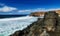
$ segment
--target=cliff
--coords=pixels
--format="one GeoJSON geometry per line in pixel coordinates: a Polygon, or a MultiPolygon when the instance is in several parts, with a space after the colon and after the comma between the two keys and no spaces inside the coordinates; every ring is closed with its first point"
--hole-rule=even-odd
{"type": "Polygon", "coordinates": [[[44,18],[37,18],[39,19],[35,22],[34,22],[26,28],[22,30],[17,31],[9,36],[60,36],[60,27],[59,29],[60,25],[60,18],[56,12],[54,11],[48,11],[50,12],[46,12],[44,15],[44,18]]]}
{"type": "Polygon", "coordinates": [[[60,16],[60,10],[56,10],[56,14],[57,12],[60,16]]]}
{"type": "Polygon", "coordinates": [[[34,16],[37,17],[42,16],[47,12],[33,12],[35,13],[31,13],[30,16],[34,16]]]}
{"type": "MultiPolygon", "coordinates": [[[[39,17],[39,16],[44,16],[44,15],[46,12],[34,12],[30,14],[30,16],[39,17]]],[[[60,16],[60,10],[54,10],[55,12],[58,13],[58,15],[60,16]]],[[[48,11],[47,12],[48,12],[48,11]]]]}

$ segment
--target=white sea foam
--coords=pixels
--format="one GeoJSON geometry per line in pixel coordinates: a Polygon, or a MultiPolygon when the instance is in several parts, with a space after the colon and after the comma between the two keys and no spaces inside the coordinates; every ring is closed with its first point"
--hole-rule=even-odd
{"type": "Polygon", "coordinates": [[[7,36],[13,33],[18,30],[21,30],[25,28],[33,22],[37,20],[37,17],[27,16],[25,16],[23,17],[11,18],[0,19],[0,36],[7,36]]]}

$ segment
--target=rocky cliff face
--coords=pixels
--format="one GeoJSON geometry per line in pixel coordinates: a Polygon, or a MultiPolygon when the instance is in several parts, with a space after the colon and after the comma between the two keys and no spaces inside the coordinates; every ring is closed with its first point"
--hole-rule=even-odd
{"type": "Polygon", "coordinates": [[[34,22],[26,28],[22,30],[17,31],[9,36],[60,36],[60,27],[59,29],[60,25],[60,18],[56,12],[54,11],[48,11],[50,12],[46,12],[44,18],[37,18],[39,19],[35,22],[34,22]]]}
{"type": "Polygon", "coordinates": [[[50,10],[47,14],[46,12],[44,18],[44,23],[47,30],[49,31],[53,31],[57,28],[56,27],[58,16],[58,14],[54,11],[51,12],[50,10]]]}
{"type": "Polygon", "coordinates": [[[56,14],[57,12],[60,16],[60,10],[56,10],[56,14]]]}
{"type": "Polygon", "coordinates": [[[33,12],[35,13],[31,13],[30,16],[38,17],[39,16],[45,16],[43,15],[47,12],[33,12]]]}
{"type": "MultiPolygon", "coordinates": [[[[31,16],[38,17],[41,16],[45,16],[43,15],[47,12],[42,11],[44,12],[34,12],[29,15],[31,16]]],[[[60,10],[53,10],[57,13],[58,13],[59,17],[60,15],[60,10]]]]}

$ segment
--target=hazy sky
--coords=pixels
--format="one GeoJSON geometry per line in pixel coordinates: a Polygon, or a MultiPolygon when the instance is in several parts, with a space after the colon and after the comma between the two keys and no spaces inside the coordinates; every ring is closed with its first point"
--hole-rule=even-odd
{"type": "Polygon", "coordinates": [[[51,10],[60,9],[60,0],[0,0],[0,14],[29,14],[29,13],[38,11],[45,10],[51,10]]]}

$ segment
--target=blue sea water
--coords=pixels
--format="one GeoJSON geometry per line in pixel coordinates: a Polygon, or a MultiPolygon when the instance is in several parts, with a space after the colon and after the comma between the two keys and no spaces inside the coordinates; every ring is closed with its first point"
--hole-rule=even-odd
{"type": "Polygon", "coordinates": [[[38,17],[27,16],[23,16],[25,17],[21,17],[11,18],[0,19],[0,36],[8,36],[18,30],[21,30],[25,28],[33,22],[38,20],[37,19],[38,17]]]}

